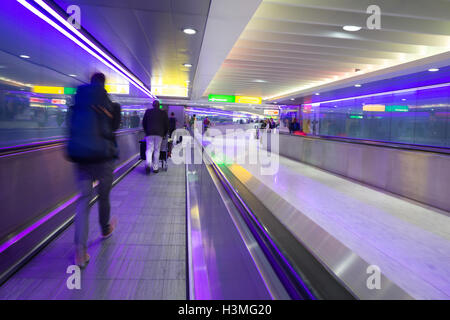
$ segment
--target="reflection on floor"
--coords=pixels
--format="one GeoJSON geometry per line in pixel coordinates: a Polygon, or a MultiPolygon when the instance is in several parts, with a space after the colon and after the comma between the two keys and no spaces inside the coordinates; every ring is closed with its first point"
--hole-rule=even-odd
{"type": "Polygon", "coordinates": [[[73,263],[73,237],[74,229],[72,225],[5,283],[0,288],[0,299],[186,299],[185,242],[185,165],[176,166],[170,163],[168,171],[146,176],[142,164],[127,175],[111,192],[112,214],[118,217],[118,226],[114,235],[109,239],[100,242],[98,221],[97,204],[91,209],[89,238],[90,242],[88,251],[91,256],[91,261],[81,275],[81,290],[68,290],[66,283],[69,276],[66,272],[67,267],[73,263]]]}
{"type": "MultiPolygon", "coordinates": [[[[341,177],[302,163],[280,156],[279,161],[279,168],[276,174],[264,175],[259,165],[240,164],[244,168],[265,185],[295,207],[299,213],[304,214],[315,222],[370,264],[378,265],[385,275],[413,297],[420,299],[450,299],[450,218],[448,213],[356,183],[341,177]]],[[[275,211],[277,216],[295,236],[296,216],[283,216],[275,211]]],[[[231,160],[233,147],[228,147],[227,159],[231,160]]],[[[267,198],[260,199],[264,203],[272,200],[267,198]]],[[[224,139],[229,145],[233,139],[224,139]]],[[[257,196],[259,190],[252,190],[257,196]]]]}

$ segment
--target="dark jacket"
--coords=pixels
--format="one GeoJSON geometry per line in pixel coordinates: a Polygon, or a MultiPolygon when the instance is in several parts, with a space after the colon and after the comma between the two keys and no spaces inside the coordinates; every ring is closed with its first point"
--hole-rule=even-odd
{"type": "Polygon", "coordinates": [[[155,108],[151,109],[147,109],[144,115],[143,121],[142,122],[144,131],[146,136],[154,135],[163,137],[168,134],[169,124],[169,119],[167,113],[160,109],[155,108]]]}
{"type": "Polygon", "coordinates": [[[172,132],[176,129],[176,125],[177,119],[174,117],[170,117],[169,120],[169,131],[172,132]]]}
{"type": "Polygon", "coordinates": [[[295,132],[300,131],[300,124],[297,122],[294,123],[293,121],[292,123],[290,123],[289,127],[289,131],[291,132],[295,132]]]}

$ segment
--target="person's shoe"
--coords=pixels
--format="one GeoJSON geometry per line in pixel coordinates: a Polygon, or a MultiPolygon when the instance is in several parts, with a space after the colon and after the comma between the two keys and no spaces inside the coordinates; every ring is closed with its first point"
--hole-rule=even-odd
{"type": "Polygon", "coordinates": [[[158,173],[159,171],[159,169],[155,169],[157,170],[153,170],[153,173],[158,173]]]}
{"type": "Polygon", "coordinates": [[[77,250],[75,256],[75,264],[78,266],[82,269],[83,269],[86,267],[90,260],[90,258],[89,254],[87,254],[86,250],[77,250]]]}
{"type": "Polygon", "coordinates": [[[102,233],[102,239],[106,239],[110,237],[115,229],[117,224],[117,219],[116,217],[112,217],[109,224],[109,228],[107,232],[106,233],[102,233]]]}
{"type": "Polygon", "coordinates": [[[149,175],[151,171],[150,167],[147,165],[145,167],[145,171],[147,175],[149,175]]]}

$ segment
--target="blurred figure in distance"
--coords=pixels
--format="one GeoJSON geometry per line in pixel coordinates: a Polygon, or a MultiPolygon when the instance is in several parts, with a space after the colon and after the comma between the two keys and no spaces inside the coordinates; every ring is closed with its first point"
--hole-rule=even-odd
{"type": "Polygon", "coordinates": [[[153,109],[147,109],[142,122],[146,137],[146,164],[145,169],[147,174],[149,174],[152,168],[154,173],[159,173],[159,158],[161,143],[163,138],[168,134],[169,126],[169,121],[167,113],[160,108],[160,104],[158,100],[153,100],[153,109]]]}

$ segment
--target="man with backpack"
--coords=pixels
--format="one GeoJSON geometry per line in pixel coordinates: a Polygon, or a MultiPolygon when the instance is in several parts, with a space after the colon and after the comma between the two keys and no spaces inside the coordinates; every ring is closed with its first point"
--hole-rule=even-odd
{"type": "Polygon", "coordinates": [[[153,108],[151,109],[147,109],[142,122],[144,131],[146,136],[146,173],[149,174],[152,167],[154,173],[159,173],[159,159],[161,143],[163,138],[167,135],[169,128],[169,119],[166,111],[160,109],[160,104],[158,100],[154,100],[152,104],[153,108]]]}
{"type": "Polygon", "coordinates": [[[114,132],[120,124],[120,105],[114,105],[110,100],[104,87],[105,83],[105,76],[101,73],[95,73],[91,79],[91,84],[78,87],[75,97],[75,105],[70,109],[69,122],[69,138],[67,148],[68,158],[75,163],[77,183],[80,193],[75,220],[75,242],[76,248],[75,263],[83,269],[89,261],[87,250],[89,211],[89,203],[93,196],[93,183],[95,179],[99,181],[98,189],[99,219],[103,239],[108,238],[115,229],[116,219],[110,219],[110,207],[109,196],[113,180],[114,161],[118,156],[118,150],[114,132]]]}

